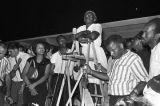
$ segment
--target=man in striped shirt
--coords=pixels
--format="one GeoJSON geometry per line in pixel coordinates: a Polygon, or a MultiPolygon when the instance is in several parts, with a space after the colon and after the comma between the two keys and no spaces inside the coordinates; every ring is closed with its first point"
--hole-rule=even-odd
{"type": "MultiPolygon", "coordinates": [[[[110,96],[110,98],[109,102],[110,106],[115,106],[115,103],[120,99],[128,96],[131,97],[136,95],[141,91],[143,90],[146,80],[147,82],[148,75],[146,70],[140,57],[136,54],[127,49],[124,48],[123,42],[123,38],[119,35],[112,35],[103,43],[105,43],[105,47],[110,53],[112,57],[115,61],[114,60],[113,67],[109,70],[107,70],[107,73],[97,72],[89,68],[90,70],[89,69],[88,73],[94,76],[103,80],[109,80],[109,85],[108,92],[110,96]]],[[[106,69],[102,67],[101,65],[101,69],[106,69]]]]}
{"type": "Polygon", "coordinates": [[[10,92],[8,85],[9,87],[8,81],[9,83],[9,73],[11,70],[10,64],[8,60],[5,56],[7,49],[6,45],[4,43],[0,43],[0,106],[3,106],[4,104],[4,99],[5,93],[6,93],[7,96],[9,96],[10,94],[9,90],[10,92]],[[3,92],[5,91],[3,90],[6,90],[2,87],[6,84],[7,88],[7,92],[3,92]]]}

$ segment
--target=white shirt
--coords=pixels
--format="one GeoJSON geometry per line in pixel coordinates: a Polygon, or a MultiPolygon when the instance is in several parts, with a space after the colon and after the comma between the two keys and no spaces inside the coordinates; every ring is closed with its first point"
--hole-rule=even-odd
{"type": "MultiPolygon", "coordinates": [[[[28,58],[32,57],[28,54],[23,52],[19,52],[19,53],[16,58],[18,60],[20,57],[22,60],[20,64],[19,65],[21,74],[22,72],[24,67],[28,59],[28,58]]],[[[12,80],[16,82],[19,81],[23,81],[23,79],[21,79],[19,71],[17,69],[16,74],[16,75],[12,80]]],[[[13,68],[16,63],[15,57],[9,57],[9,60],[11,64],[11,69],[13,69],[13,68]]]]}
{"type": "MultiPolygon", "coordinates": [[[[52,64],[56,65],[55,66],[54,71],[53,69],[54,73],[59,73],[64,74],[64,73],[67,68],[66,65],[67,67],[67,63],[68,61],[67,60],[63,60],[62,58],[62,54],[58,51],[52,55],[50,60],[52,64]]],[[[72,61],[69,65],[70,75],[72,74],[73,64],[71,63],[73,63],[72,61]]],[[[69,53],[70,51],[71,50],[66,51],[69,53]]]]}
{"type": "Polygon", "coordinates": [[[159,75],[160,73],[160,43],[158,43],[151,51],[150,64],[149,77],[150,79],[154,77],[155,76],[159,75]]]}

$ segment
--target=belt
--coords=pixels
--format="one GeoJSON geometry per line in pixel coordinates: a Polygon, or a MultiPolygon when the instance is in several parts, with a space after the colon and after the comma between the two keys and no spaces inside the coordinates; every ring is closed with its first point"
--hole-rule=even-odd
{"type": "Polygon", "coordinates": [[[24,81],[13,81],[12,79],[12,82],[17,83],[22,83],[24,81]]]}

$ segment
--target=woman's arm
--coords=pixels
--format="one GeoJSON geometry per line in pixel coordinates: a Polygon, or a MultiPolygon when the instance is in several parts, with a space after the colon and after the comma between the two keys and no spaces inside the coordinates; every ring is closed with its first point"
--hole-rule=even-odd
{"type": "Polygon", "coordinates": [[[76,34],[76,39],[84,40],[83,39],[85,40],[89,38],[89,39],[93,41],[97,39],[99,37],[100,33],[97,31],[92,31],[92,32],[88,30],[87,30],[80,32],[76,34]]]}
{"type": "Polygon", "coordinates": [[[77,32],[79,33],[75,34],[75,39],[77,39],[84,36],[84,35],[88,33],[85,31],[80,31],[82,32],[77,32]]]}
{"type": "Polygon", "coordinates": [[[22,77],[23,79],[26,84],[26,85],[30,85],[31,84],[27,76],[28,71],[30,66],[30,63],[27,61],[22,73],[22,77]]]}
{"type": "Polygon", "coordinates": [[[100,35],[102,32],[102,26],[99,24],[93,24],[91,33],[88,35],[88,39],[89,38],[93,41],[97,39],[100,35]]]}
{"type": "Polygon", "coordinates": [[[49,75],[51,68],[51,64],[50,63],[48,64],[47,65],[45,69],[45,73],[44,76],[34,83],[33,84],[33,88],[34,88],[45,81],[46,81],[49,75]]]}
{"type": "Polygon", "coordinates": [[[96,31],[92,31],[89,35],[88,33],[88,38],[89,38],[93,41],[97,39],[100,34],[100,33],[96,31]]]}

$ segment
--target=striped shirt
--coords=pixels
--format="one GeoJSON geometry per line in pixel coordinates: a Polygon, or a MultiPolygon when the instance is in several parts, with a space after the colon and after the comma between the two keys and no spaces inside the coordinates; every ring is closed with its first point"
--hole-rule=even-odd
{"type": "Polygon", "coordinates": [[[129,95],[134,88],[135,88],[138,83],[138,82],[143,81],[147,81],[148,79],[148,75],[146,69],[145,69],[143,64],[142,61],[138,55],[134,53],[129,50],[127,50],[129,51],[118,59],[116,59],[111,70],[108,72],[109,80],[109,94],[112,95],[129,95]]]}
{"type": "MultiPolygon", "coordinates": [[[[11,67],[10,63],[6,57],[5,57],[1,59],[0,62],[0,78],[3,82],[4,80],[4,76],[10,72],[11,71],[11,67]]],[[[0,80],[0,85],[1,87],[2,83],[0,80]]]]}

